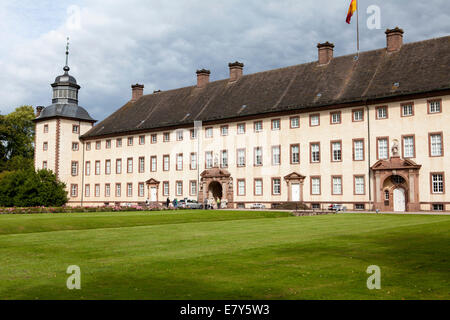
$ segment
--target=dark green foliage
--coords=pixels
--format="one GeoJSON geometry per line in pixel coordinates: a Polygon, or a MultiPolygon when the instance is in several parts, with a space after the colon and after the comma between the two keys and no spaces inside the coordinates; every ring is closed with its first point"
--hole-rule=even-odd
{"type": "Polygon", "coordinates": [[[55,175],[51,171],[45,170],[40,170],[36,172],[32,169],[22,169],[12,172],[5,172],[0,175],[0,206],[7,207],[57,206],[63,206],[67,201],[67,193],[65,190],[65,184],[57,180],[55,175]]]}

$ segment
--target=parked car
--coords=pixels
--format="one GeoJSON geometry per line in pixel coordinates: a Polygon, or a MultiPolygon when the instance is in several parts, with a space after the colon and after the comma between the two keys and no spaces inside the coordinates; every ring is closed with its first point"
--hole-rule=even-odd
{"type": "Polygon", "coordinates": [[[194,209],[202,209],[203,206],[195,200],[187,200],[185,206],[185,208],[194,209]]]}
{"type": "Polygon", "coordinates": [[[328,209],[331,211],[335,211],[337,212],[342,211],[342,212],[347,210],[346,206],[344,206],[340,204],[333,204],[329,205],[328,209]]]}
{"type": "Polygon", "coordinates": [[[264,204],[259,203],[255,203],[251,205],[250,208],[253,209],[264,209],[266,208],[264,204]]]}

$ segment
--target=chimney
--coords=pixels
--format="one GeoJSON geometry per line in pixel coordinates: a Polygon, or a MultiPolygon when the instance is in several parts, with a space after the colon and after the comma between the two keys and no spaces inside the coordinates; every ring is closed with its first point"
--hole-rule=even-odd
{"type": "Polygon", "coordinates": [[[403,42],[403,35],[404,31],[397,27],[393,29],[388,29],[385,31],[387,44],[387,52],[392,52],[400,50],[402,46],[403,42]]]}
{"type": "Polygon", "coordinates": [[[132,97],[131,102],[135,102],[144,95],[143,94],[144,85],[138,84],[136,84],[131,86],[132,90],[132,97]]]}
{"type": "Polygon", "coordinates": [[[37,106],[36,109],[36,118],[39,117],[44,108],[43,106],[37,106]]]}
{"type": "Polygon", "coordinates": [[[201,70],[197,70],[196,75],[197,73],[197,86],[198,88],[202,88],[206,86],[209,82],[210,74],[211,73],[210,70],[202,69],[201,70]]]}
{"type": "Polygon", "coordinates": [[[318,51],[318,57],[319,65],[324,65],[329,63],[332,59],[333,58],[334,44],[330,43],[328,41],[324,43],[320,43],[317,45],[318,51]]]}
{"type": "Polygon", "coordinates": [[[237,61],[233,63],[229,63],[230,77],[230,82],[236,81],[242,77],[243,75],[243,70],[244,64],[237,61]]]}

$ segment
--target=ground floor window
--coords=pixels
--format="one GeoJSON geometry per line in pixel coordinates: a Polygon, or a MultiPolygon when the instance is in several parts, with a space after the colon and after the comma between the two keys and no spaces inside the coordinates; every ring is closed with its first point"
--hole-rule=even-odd
{"type": "Polygon", "coordinates": [[[176,184],[176,195],[178,196],[182,196],[183,192],[183,185],[182,181],[177,181],[176,184]]]}
{"type": "Polygon", "coordinates": [[[432,206],[432,210],[435,211],[444,211],[444,205],[442,204],[433,204],[432,206]]]}
{"type": "Polygon", "coordinates": [[[78,185],[76,184],[72,184],[71,187],[71,197],[77,197],[78,195],[78,185]]]}
{"type": "Polygon", "coordinates": [[[273,195],[280,195],[281,193],[281,179],[277,178],[273,178],[275,179],[272,179],[272,191],[273,195]]]}
{"type": "Polygon", "coordinates": [[[163,182],[163,195],[165,196],[169,196],[169,182],[163,182]]]}
{"type": "Polygon", "coordinates": [[[355,204],[355,210],[365,210],[365,204],[355,204]]]}
{"type": "Polygon", "coordinates": [[[311,208],[315,210],[318,209],[320,209],[320,204],[318,203],[313,203],[312,205],[311,203],[311,208]]]}
{"type": "Polygon", "coordinates": [[[245,209],[245,204],[243,203],[238,203],[237,206],[238,209],[245,209]]]}
{"type": "Polygon", "coordinates": [[[138,194],[139,192],[139,197],[144,197],[144,192],[145,188],[144,187],[144,183],[139,183],[139,187],[138,194]]]}

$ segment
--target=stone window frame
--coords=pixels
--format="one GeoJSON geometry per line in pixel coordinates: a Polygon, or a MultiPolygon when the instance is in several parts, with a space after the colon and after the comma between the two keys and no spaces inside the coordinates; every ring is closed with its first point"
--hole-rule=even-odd
{"type": "Polygon", "coordinates": [[[401,136],[402,152],[402,157],[405,159],[409,159],[416,158],[416,145],[415,134],[406,134],[401,136]],[[406,157],[405,154],[405,144],[404,139],[406,138],[410,138],[412,137],[413,139],[413,156],[409,157],[406,157]]]}
{"type": "Polygon", "coordinates": [[[366,195],[366,181],[365,174],[354,174],[353,177],[353,194],[356,196],[366,195]],[[356,193],[356,179],[358,178],[362,178],[363,180],[363,193],[356,193]]]}
{"type": "Polygon", "coordinates": [[[365,161],[365,139],[363,138],[356,138],[352,139],[352,157],[353,161],[361,162],[359,161],[365,161]],[[355,142],[359,142],[362,141],[362,159],[358,160],[355,158],[356,154],[355,149],[355,142]]]}
{"type": "Polygon", "coordinates": [[[264,194],[264,187],[263,178],[259,178],[261,177],[257,178],[254,178],[253,188],[254,190],[253,195],[258,197],[262,197],[264,194]],[[257,194],[256,191],[256,183],[257,181],[261,181],[261,194],[257,194]]]}

